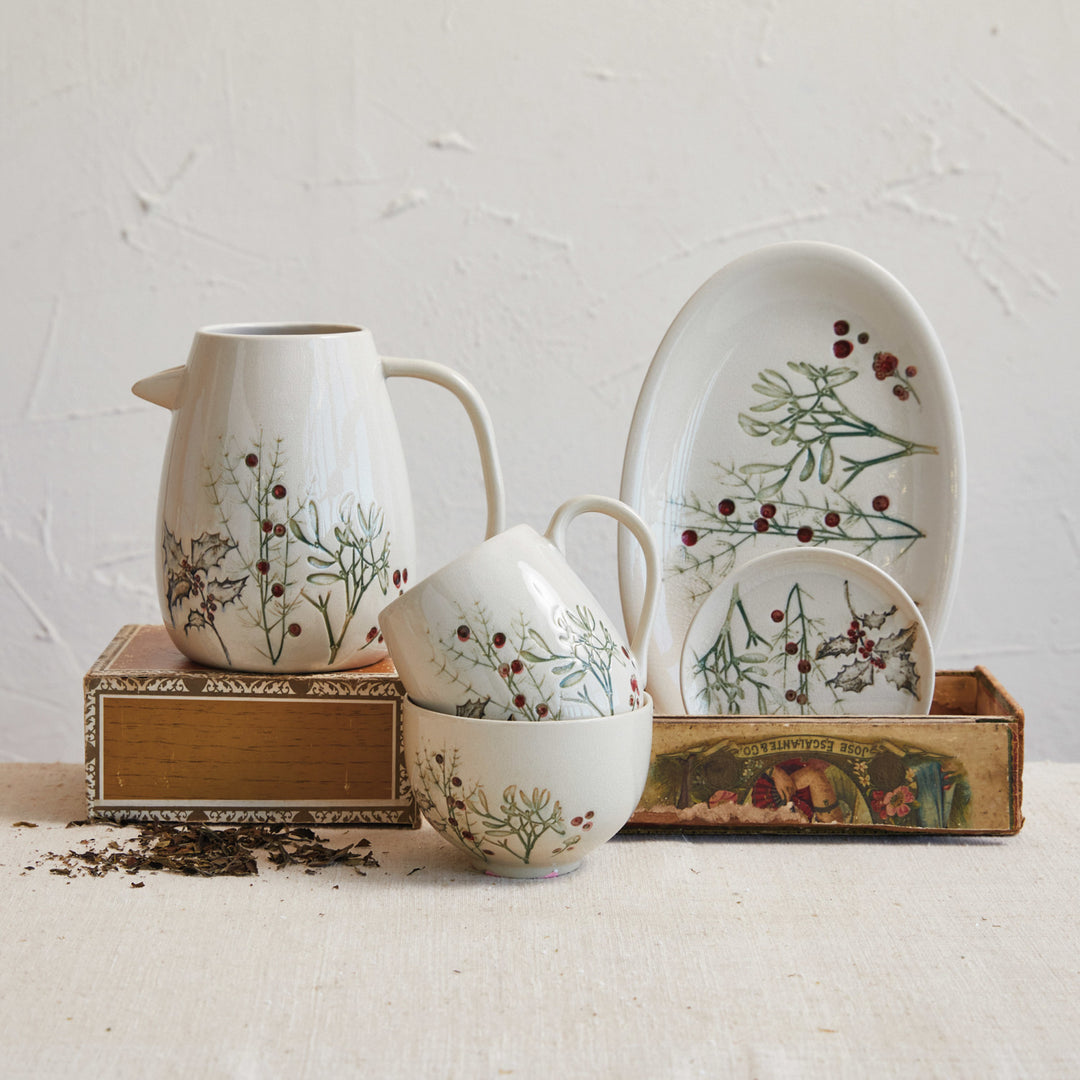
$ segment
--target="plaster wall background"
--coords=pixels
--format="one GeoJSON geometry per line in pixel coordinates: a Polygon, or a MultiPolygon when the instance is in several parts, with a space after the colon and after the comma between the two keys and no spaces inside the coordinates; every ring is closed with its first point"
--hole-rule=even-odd
{"type": "MultiPolygon", "coordinates": [[[[0,760],[81,760],[81,675],[122,623],[159,620],[153,585],[153,518],[169,416],[129,395],[136,378],[184,361],[197,326],[257,320],[355,321],[370,326],[383,353],[442,360],[480,388],[494,417],[508,489],[508,519],[543,527],[556,504],[581,491],[617,494],[629,421],[648,362],[680,306],[717,268],[757,246],[785,239],[823,239],[863,251],[897,276],[923,305],[948,354],[962,404],[968,459],[968,523],[957,603],[937,650],[939,667],[986,664],[1025,705],[1029,756],[1080,761],[1075,704],[1080,602],[1080,369],[1073,352],[1080,225],[1075,195],[1080,144],[1080,10],[1065,2],[1001,0],[939,2],[599,0],[589,4],[200,2],[0,3],[0,760]]],[[[424,570],[438,566],[483,535],[483,489],[467,420],[442,390],[396,379],[391,390],[406,439],[424,570]]],[[[614,524],[600,520],[575,526],[570,554],[609,609],[618,612],[614,524]]]]}

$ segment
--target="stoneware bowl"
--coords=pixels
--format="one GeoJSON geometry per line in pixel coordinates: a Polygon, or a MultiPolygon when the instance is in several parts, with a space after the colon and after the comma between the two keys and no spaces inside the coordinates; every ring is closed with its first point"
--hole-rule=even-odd
{"type": "Polygon", "coordinates": [[[407,698],[403,707],[405,751],[410,781],[424,818],[451,843],[463,851],[477,870],[496,876],[522,878],[556,877],[577,869],[586,855],[616,834],[636,808],[646,780],[651,751],[653,707],[648,695],[640,708],[619,714],[555,722],[516,722],[452,715],[422,708],[407,698]]]}

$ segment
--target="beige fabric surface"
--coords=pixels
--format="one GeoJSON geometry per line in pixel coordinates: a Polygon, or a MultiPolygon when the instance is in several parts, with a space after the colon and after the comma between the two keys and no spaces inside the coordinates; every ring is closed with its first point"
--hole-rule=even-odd
{"type": "Polygon", "coordinates": [[[621,1077],[1067,1077],[1080,1075],[1080,921],[1077,914],[1079,765],[1030,764],[1025,772],[1025,829],[1014,839],[619,837],[592,854],[575,875],[535,882],[497,880],[475,873],[432,831],[320,829],[337,844],[367,835],[381,866],[362,877],[349,868],[276,871],[265,863],[255,879],[203,879],[149,873],[140,889],[126,875],[69,878],[51,874],[41,856],[133,832],[101,826],[64,829],[65,822],[85,816],[78,765],[0,765],[0,1073],[6,1077],[621,1077]]]}

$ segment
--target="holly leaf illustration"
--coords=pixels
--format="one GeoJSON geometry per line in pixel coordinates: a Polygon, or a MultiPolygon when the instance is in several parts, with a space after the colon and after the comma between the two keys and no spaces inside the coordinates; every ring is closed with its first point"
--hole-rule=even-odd
{"type": "Polygon", "coordinates": [[[209,598],[223,605],[233,602],[238,599],[248,579],[246,575],[242,578],[236,579],[214,580],[208,585],[208,594],[209,598]]]}
{"type": "Polygon", "coordinates": [[[821,642],[814,657],[819,660],[826,657],[852,655],[856,650],[857,644],[845,636],[838,635],[821,642]]]}
{"type": "Polygon", "coordinates": [[[190,561],[193,567],[207,572],[220,564],[231,550],[235,549],[237,545],[227,538],[216,533],[205,532],[198,538],[193,540],[191,544],[191,557],[190,561]]]}
{"type": "Polygon", "coordinates": [[[914,645],[917,632],[915,624],[909,627],[878,639],[875,648],[880,655],[887,658],[902,653],[908,653],[914,645]]]}
{"type": "Polygon", "coordinates": [[[881,628],[884,624],[897,610],[895,605],[887,611],[882,613],[872,612],[860,615],[859,619],[865,627],[877,630],[881,628]]]}
{"type": "Polygon", "coordinates": [[[827,684],[845,692],[859,693],[873,682],[874,666],[869,660],[852,662],[840,670],[827,684]]]}
{"type": "Polygon", "coordinates": [[[167,527],[165,527],[162,545],[165,553],[166,566],[180,566],[184,560],[185,556],[181,545],[179,541],[171,532],[167,527]]]}
{"type": "Polygon", "coordinates": [[[185,631],[192,629],[202,629],[210,624],[201,611],[197,610],[191,610],[189,614],[187,622],[185,626],[185,631]]]}
{"type": "Polygon", "coordinates": [[[902,652],[888,658],[883,673],[886,679],[900,690],[908,691],[914,697],[918,699],[917,687],[919,678],[916,668],[908,653],[902,652]]]}

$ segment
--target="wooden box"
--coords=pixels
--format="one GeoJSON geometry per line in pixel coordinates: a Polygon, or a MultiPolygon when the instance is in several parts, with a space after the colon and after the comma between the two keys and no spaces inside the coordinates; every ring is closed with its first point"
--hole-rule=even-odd
{"type": "Polygon", "coordinates": [[[1022,826],[1023,711],[986,669],[978,667],[970,671],[938,671],[931,714],[923,717],[707,717],[661,716],[654,720],[652,763],[643,797],[624,831],[958,834],[1015,834],[1022,826]]]}
{"type": "Polygon", "coordinates": [[[124,626],[84,678],[87,801],[89,817],[124,821],[277,822],[335,824],[356,823],[419,827],[420,819],[409,789],[402,748],[400,705],[404,690],[390,661],[361,670],[312,675],[247,674],[195,666],[174,648],[163,626],[124,626]]]}

